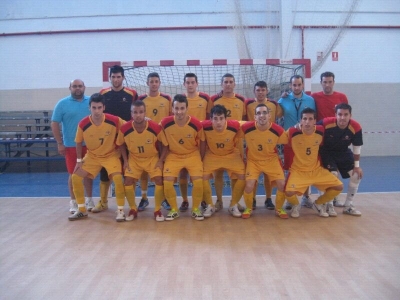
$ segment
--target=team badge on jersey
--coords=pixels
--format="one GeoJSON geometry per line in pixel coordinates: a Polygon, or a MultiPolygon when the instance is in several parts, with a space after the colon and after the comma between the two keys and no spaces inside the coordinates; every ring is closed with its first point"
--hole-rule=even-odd
{"type": "Polygon", "coordinates": [[[189,134],[185,137],[188,138],[192,138],[194,137],[190,134],[189,134]]]}
{"type": "Polygon", "coordinates": [[[152,144],[152,140],[151,139],[147,139],[146,142],[146,144],[152,144]]]}
{"type": "Polygon", "coordinates": [[[160,107],[165,107],[164,103],[160,103],[159,106],[160,107]]]}
{"type": "Polygon", "coordinates": [[[108,136],[112,133],[110,131],[106,131],[105,134],[105,136],[108,136]]]}
{"type": "Polygon", "coordinates": [[[122,100],[122,102],[127,102],[127,99],[124,97],[122,100]]]}

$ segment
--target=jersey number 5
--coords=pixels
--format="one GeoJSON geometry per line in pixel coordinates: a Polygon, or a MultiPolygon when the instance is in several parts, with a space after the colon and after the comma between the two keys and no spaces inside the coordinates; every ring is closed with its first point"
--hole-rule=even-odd
{"type": "Polygon", "coordinates": [[[311,148],[307,148],[306,151],[306,155],[311,155],[311,148]]]}

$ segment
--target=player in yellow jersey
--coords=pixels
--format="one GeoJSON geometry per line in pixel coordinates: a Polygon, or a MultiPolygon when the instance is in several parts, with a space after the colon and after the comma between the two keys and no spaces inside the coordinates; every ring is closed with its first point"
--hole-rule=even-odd
{"type": "Polygon", "coordinates": [[[267,105],[262,103],[257,105],[255,109],[255,121],[249,121],[242,125],[241,129],[243,133],[246,143],[247,164],[246,167],[246,185],[244,193],[245,202],[247,207],[252,206],[253,193],[254,187],[261,172],[272,182],[277,186],[276,203],[276,215],[287,220],[288,215],[282,208],[285,198],[284,190],[285,180],[283,169],[276,148],[277,144],[286,144],[288,139],[283,128],[271,121],[271,114],[267,105]]]}
{"type": "MultiPolygon", "coordinates": [[[[196,118],[201,121],[209,119],[209,115],[207,112],[210,100],[209,94],[197,91],[198,85],[198,79],[196,74],[192,73],[188,73],[184,75],[184,80],[183,84],[186,90],[185,94],[188,100],[188,115],[192,116],[196,118]]],[[[179,185],[181,194],[183,201],[179,209],[182,212],[187,210],[189,206],[188,201],[188,174],[186,169],[184,169],[180,172],[179,179],[179,185]]],[[[205,209],[207,205],[202,200],[202,207],[205,209]]]]}
{"type": "Polygon", "coordinates": [[[91,96],[89,102],[91,114],[80,121],[78,127],[75,140],[76,144],[77,162],[72,179],[73,189],[78,206],[78,211],[68,218],[72,221],[88,217],[85,205],[84,190],[82,179],[86,177],[95,178],[100,171],[103,166],[115,184],[116,199],[118,207],[116,221],[125,221],[124,206],[125,195],[122,175],[121,170],[120,153],[116,146],[115,142],[118,132],[124,121],[115,115],[104,114],[105,104],[105,99],[103,95],[96,93],[91,96]],[[82,160],[82,143],[85,142],[88,151],[82,160]]]}
{"type": "Polygon", "coordinates": [[[237,204],[242,196],[245,184],[245,168],[243,160],[237,147],[237,142],[242,140],[240,133],[240,125],[239,121],[226,119],[227,115],[227,111],[225,107],[217,104],[211,110],[211,120],[207,120],[202,122],[205,137],[208,146],[204,154],[202,152],[203,162],[203,196],[208,206],[203,213],[205,217],[209,217],[214,213],[215,208],[212,202],[212,195],[209,180],[214,172],[218,170],[226,170],[229,174],[234,175],[237,180],[232,192],[232,200],[228,211],[235,217],[249,218],[251,214],[251,208],[246,209],[242,215],[237,208],[237,204]]]}
{"type": "MultiPolygon", "coordinates": [[[[275,123],[277,115],[281,115],[282,113],[280,106],[273,100],[267,98],[268,92],[268,87],[266,81],[258,81],[254,86],[254,91],[255,99],[248,99],[245,101],[246,119],[249,121],[255,121],[255,110],[258,104],[264,104],[268,107],[270,118],[270,122],[275,123]]],[[[266,193],[266,199],[264,204],[266,208],[270,210],[274,210],[275,208],[271,198],[272,194],[272,188],[271,183],[267,175],[264,174],[264,185],[266,193]]],[[[256,198],[257,184],[256,184],[253,192],[253,209],[257,208],[256,207],[256,198]]]]}
{"type": "MultiPolygon", "coordinates": [[[[168,95],[160,92],[161,81],[158,72],[153,72],[148,74],[147,79],[147,84],[149,88],[149,93],[139,96],[138,100],[142,100],[145,104],[146,108],[146,117],[150,118],[154,122],[158,123],[164,118],[172,114],[172,106],[171,97],[168,95]]],[[[142,211],[148,206],[149,202],[147,197],[148,181],[149,176],[147,172],[143,172],[141,179],[141,186],[142,198],[139,204],[138,210],[142,211]]],[[[168,210],[171,208],[166,200],[161,203],[163,207],[168,210]]]]}
{"type": "MultiPolygon", "coordinates": [[[[311,108],[305,108],[301,113],[300,130],[293,126],[287,130],[288,140],[288,145],[292,148],[294,155],[291,165],[285,188],[285,192],[287,197],[295,195],[302,195],[311,185],[315,186],[318,190],[326,192],[313,202],[313,209],[317,211],[321,217],[329,217],[324,204],[328,202],[335,197],[339,195],[343,188],[343,185],[339,179],[328,170],[321,166],[319,156],[319,148],[323,141],[324,131],[324,127],[320,125],[316,125],[316,111],[311,108]]],[[[288,197],[289,202],[293,205],[291,216],[295,218],[299,217],[300,204],[297,198],[293,201],[288,197]]]]}
{"type": "MultiPolygon", "coordinates": [[[[227,110],[227,119],[231,121],[231,119],[239,121],[244,119],[245,114],[245,110],[244,106],[245,98],[240,95],[235,93],[234,90],[236,85],[234,76],[229,73],[225,73],[221,79],[221,83],[222,91],[218,94],[212,96],[209,108],[209,113],[212,107],[217,104],[223,105],[227,110]]],[[[215,205],[217,211],[223,207],[222,202],[223,176],[223,171],[217,171],[215,174],[215,188],[217,197],[217,201],[215,205]]],[[[240,141],[238,144],[238,149],[243,153],[243,148],[240,141]]],[[[232,180],[232,186],[234,186],[235,180],[232,180]]]]}
{"type": "Polygon", "coordinates": [[[177,94],[173,100],[173,108],[174,116],[170,116],[165,118],[160,122],[163,129],[169,145],[169,152],[166,158],[163,171],[164,179],[164,193],[172,208],[165,219],[171,221],[179,216],[176,198],[176,193],[173,184],[181,170],[186,168],[191,177],[193,185],[192,192],[192,216],[197,220],[203,220],[204,216],[200,210],[199,206],[203,196],[203,166],[199,150],[205,148],[205,139],[203,129],[200,121],[194,117],[189,116],[187,113],[188,102],[186,96],[177,94]]]}
{"type": "Polygon", "coordinates": [[[125,189],[125,195],[131,208],[126,220],[130,221],[137,217],[137,208],[135,202],[135,197],[134,188],[143,171],[147,172],[155,183],[155,203],[154,216],[157,221],[164,221],[164,217],[161,212],[161,203],[164,198],[162,174],[163,165],[168,149],[168,144],[161,126],[153,121],[145,119],[146,107],[142,101],[138,100],[132,104],[131,111],[133,121],[125,123],[121,128],[118,135],[117,143],[121,148],[121,153],[124,161],[125,189]],[[129,151],[129,160],[127,153],[127,148],[129,151]]]}

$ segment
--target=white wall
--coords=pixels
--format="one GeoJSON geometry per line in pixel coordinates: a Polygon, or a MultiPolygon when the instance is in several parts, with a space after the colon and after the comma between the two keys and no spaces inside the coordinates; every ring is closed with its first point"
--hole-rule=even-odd
{"type": "MultiPolygon", "coordinates": [[[[180,0],[93,1],[17,0],[2,0],[0,4],[0,38],[0,67],[1,71],[0,90],[0,110],[52,109],[57,100],[68,93],[67,87],[70,80],[78,77],[84,80],[90,92],[100,89],[102,85],[102,61],[118,61],[180,59],[240,58],[245,56],[243,41],[247,43],[252,58],[301,58],[302,31],[294,28],[281,46],[279,29],[245,29],[242,38],[232,29],[212,29],[172,30],[171,27],[186,27],[235,26],[241,23],[247,26],[262,26],[279,25],[281,21],[280,1],[250,0],[245,1],[223,0],[186,1],[180,0]],[[166,27],[170,30],[142,30],[166,27]],[[121,31],[126,28],[141,30],[121,31]],[[243,14],[237,14],[239,5],[243,14]],[[103,32],[112,29],[116,32],[103,32]],[[71,33],[59,33],[66,30],[71,33]]],[[[393,113],[400,110],[400,101],[394,100],[400,93],[400,78],[397,74],[400,67],[400,10],[397,0],[376,1],[370,0],[359,0],[349,23],[350,26],[375,26],[375,28],[348,28],[332,51],[339,52],[339,61],[333,62],[330,56],[313,76],[313,91],[319,90],[319,73],[329,70],[336,74],[337,89],[344,87],[358,119],[368,131],[399,130],[393,113]],[[386,29],[381,26],[398,26],[394,29],[386,29]]],[[[341,12],[353,1],[343,0],[311,0],[307,1],[285,0],[282,8],[287,16],[283,21],[291,23],[287,26],[338,25],[345,14],[341,12]]],[[[333,28],[319,29],[305,28],[304,33],[304,56],[316,62],[317,52],[326,48],[335,32],[333,28]]],[[[374,146],[366,150],[369,155],[400,155],[400,147],[392,140],[400,140],[400,134],[386,135],[375,135],[374,146]],[[379,145],[381,140],[385,143],[384,151],[379,145]]]]}

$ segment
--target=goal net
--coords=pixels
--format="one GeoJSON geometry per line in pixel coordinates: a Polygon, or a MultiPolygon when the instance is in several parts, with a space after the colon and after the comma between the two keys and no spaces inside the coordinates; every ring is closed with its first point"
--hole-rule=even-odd
{"type": "Polygon", "coordinates": [[[228,73],[232,74],[235,78],[236,83],[235,92],[249,98],[254,97],[253,90],[254,84],[258,81],[262,80],[267,82],[269,91],[268,97],[275,100],[279,99],[283,91],[289,91],[289,81],[291,76],[296,74],[304,76],[305,82],[305,91],[310,94],[311,88],[311,78],[310,59],[304,59],[283,60],[277,59],[240,59],[236,60],[216,59],[210,60],[188,60],[184,61],[168,60],[155,61],[111,62],[103,62],[103,83],[104,87],[109,87],[109,69],[114,65],[121,65],[125,71],[125,85],[136,90],[139,94],[145,94],[148,90],[146,83],[148,74],[152,72],[156,72],[160,75],[161,83],[160,91],[172,96],[185,92],[183,85],[183,78],[186,73],[194,73],[198,76],[199,91],[205,92],[211,96],[221,91],[221,79],[224,74],[228,73]]]}

